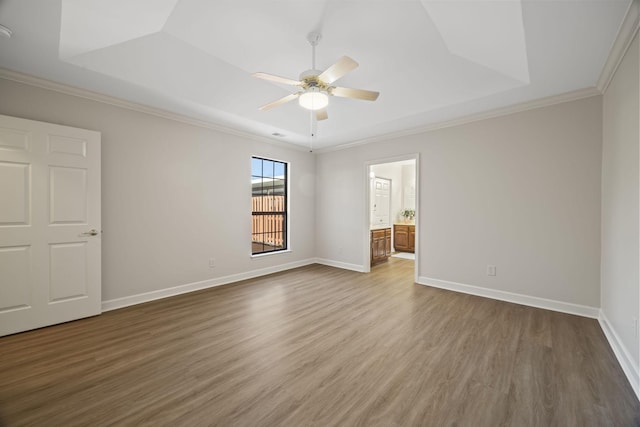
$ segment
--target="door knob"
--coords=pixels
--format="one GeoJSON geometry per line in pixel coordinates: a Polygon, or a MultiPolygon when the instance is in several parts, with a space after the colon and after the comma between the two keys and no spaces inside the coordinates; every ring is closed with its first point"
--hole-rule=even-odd
{"type": "Polygon", "coordinates": [[[80,233],[83,235],[94,236],[95,236],[99,234],[99,233],[96,229],[92,229],[87,232],[80,233]]]}

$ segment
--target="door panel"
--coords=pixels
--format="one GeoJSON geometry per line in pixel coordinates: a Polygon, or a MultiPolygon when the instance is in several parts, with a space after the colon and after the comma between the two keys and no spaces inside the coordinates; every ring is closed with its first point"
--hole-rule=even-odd
{"type": "Polygon", "coordinates": [[[86,242],[73,243],[50,244],[50,281],[49,302],[58,302],[70,299],[82,298],[86,298],[88,285],[87,280],[87,248],[86,242]]]}
{"type": "Polygon", "coordinates": [[[82,157],[86,157],[87,151],[87,141],[81,139],[58,135],[49,135],[49,153],[58,153],[82,157]]]}
{"type": "Polygon", "coordinates": [[[391,180],[383,178],[374,178],[374,197],[372,225],[377,226],[390,226],[390,212],[391,180]]]}
{"type": "Polygon", "coordinates": [[[405,227],[400,227],[396,226],[395,237],[395,248],[398,250],[407,250],[409,246],[409,238],[408,233],[405,227]]]}
{"type": "Polygon", "coordinates": [[[12,129],[10,128],[0,127],[0,149],[24,151],[28,151],[29,147],[29,132],[24,130],[12,129]]]}
{"type": "Polygon", "coordinates": [[[12,247],[0,247],[0,271],[3,271],[2,276],[7,278],[0,287],[0,313],[10,311],[29,308],[31,301],[29,289],[29,279],[30,261],[31,259],[29,246],[16,246],[12,247]]]}
{"type": "Polygon", "coordinates": [[[413,252],[415,251],[415,226],[413,226],[409,228],[409,243],[408,241],[410,251],[413,252]]]}
{"type": "Polygon", "coordinates": [[[0,182],[11,183],[11,185],[0,185],[0,200],[3,200],[0,204],[0,226],[25,225],[29,222],[30,177],[28,164],[20,163],[0,162],[0,182]]]}
{"type": "Polygon", "coordinates": [[[50,224],[87,224],[86,212],[87,204],[87,186],[86,169],[67,168],[59,167],[50,167],[50,189],[49,193],[50,203],[50,224]]]}
{"type": "Polygon", "coordinates": [[[100,134],[96,132],[4,116],[0,116],[0,220],[0,336],[98,314],[101,310],[101,238],[100,233],[89,233],[90,229],[101,230],[100,203],[100,134]]]}

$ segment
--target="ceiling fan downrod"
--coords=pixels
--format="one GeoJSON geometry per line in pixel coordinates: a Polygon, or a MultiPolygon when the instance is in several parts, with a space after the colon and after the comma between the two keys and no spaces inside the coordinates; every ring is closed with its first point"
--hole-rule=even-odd
{"type": "Polygon", "coordinates": [[[311,67],[314,71],[316,68],[316,47],[321,39],[322,39],[322,35],[318,32],[312,32],[308,34],[307,39],[311,45],[312,47],[312,67],[311,67]]]}

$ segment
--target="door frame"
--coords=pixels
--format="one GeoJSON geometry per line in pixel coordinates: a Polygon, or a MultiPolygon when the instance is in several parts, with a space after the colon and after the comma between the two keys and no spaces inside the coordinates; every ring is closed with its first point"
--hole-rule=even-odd
{"type": "MultiPolygon", "coordinates": [[[[363,188],[365,196],[365,206],[362,223],[363,237],[362,251],[364,262],[362,272],[367,273],[371,272],[370,259],[370,222],[371,214],[370,210],[371,204],[371,191],[370,178],[371,166],[408,160],[415,160],[415,185],[416,207],[415,224],[417,232],[415,236],[414,282],[417,283],[420,271],[419,240],[420,228],[419,224],[420,220],[420,153],[412,153],[404,155],[382,158],[373,160],[365,161],[363,169],[363,188]]],[[[392,222],[391,227],[394,227],[392,222]]]]}

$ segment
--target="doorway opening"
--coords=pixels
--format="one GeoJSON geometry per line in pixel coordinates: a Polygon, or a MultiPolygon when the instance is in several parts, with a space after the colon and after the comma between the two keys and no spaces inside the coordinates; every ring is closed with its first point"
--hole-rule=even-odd
{"type": "Polygon", "coordinates": [[[371,268],[386,262],[390,258],[408,260],[414,262],[414,280],[417,280],[419,270],[418,219],[418,182],[418,153],[405,156],[383,159],[367,162],[365,166],[367,203],[366,233],[367,239],[365,246],[367,253],[365,259],[370,261],[365,266],[365,272],[370,272],[371,268]]]}

